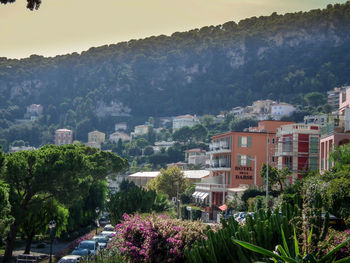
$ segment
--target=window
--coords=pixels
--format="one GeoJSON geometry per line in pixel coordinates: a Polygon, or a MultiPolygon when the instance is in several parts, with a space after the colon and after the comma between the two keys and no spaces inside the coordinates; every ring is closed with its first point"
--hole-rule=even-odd
{"type": "Polygon", "coordinates": [[[238,155],[238,165],[245,166],[250,166],[251,162],[251,157],[248,155],[238,155]]]}
{"type": "Polygon", "coordinates": [[[275,138],[272,138],[272,144],[275,144],[275,138]]]}
{"type": "Polygon", "coordinates": [[[239,142],[239,147],[251,147],[251,136],[239,136],[239,140],[238,144],[239,142]]]}
{"type": "Polygon", "coordinates": [[[316,157],[310,157],[309,162],[309,170],[318,170],[318,158],[316,157]]]}
{"type": "Polygon", "coordinates": [[[286,152],[290,152],[290,146],[291,142],[290,144],[290,139],[291,138],[288,137],[284,138],[284,151],[286,152]]]}
{"type": "Polygon", "coordinates": [[[319,141],[317,137],[310,137],[310,143],[309,152],[312,153],[318,153],[318,149],[319,141]]]}

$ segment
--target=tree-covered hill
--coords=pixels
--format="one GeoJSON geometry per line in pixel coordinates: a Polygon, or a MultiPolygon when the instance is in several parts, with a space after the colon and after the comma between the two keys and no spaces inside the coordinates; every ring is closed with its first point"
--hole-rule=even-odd
{"type": "Polygon", "coordinates": [[[1,127],[5,129],[9,128],[14,119],[23,116],[26,106],[35,103],[44,105],[44,116],[41,120],[41,125],[58,124],[76,129],[80,126],[108,130],[112,119],[125,116],[132,116],[136,119],[151,116],[169,116],[187,113],[214,113],[237,106],[249,104],[254,100],[267,98],[297,103],[300,95],[313,91],[324,92],[338,86],[350,83],[350,2],[343,4],[329,5],[325,9],[279,15],[275,13],[266,17],[255,17],[243,20],[238,23],[228,22],[222,25],[205,27],[184,32],[177,32],[169,36],[160,36],[92,48],[85,52],[47,58],[35,55],[28,58],[19,60],[0,58],[0,109],[1,127]]]}

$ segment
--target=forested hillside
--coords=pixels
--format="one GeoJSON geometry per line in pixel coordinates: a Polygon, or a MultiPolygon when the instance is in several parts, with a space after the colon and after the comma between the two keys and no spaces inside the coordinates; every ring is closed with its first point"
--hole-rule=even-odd
{"type": "Polygon", "coordinates": [[[34,102],[44,106],[44,114],[39,123],[25,129],[38,129],[39,138],[32,139],[44,142],[48,127],[71,127],[85,138],[87,132],[95,128],[107,132],[113,129],[114,121],[131,116],[135,120],[153,116],[171,116],[187,113],[216,113],[236,106],[250,104],[253,100],[269,98],[297,104],[301,95],[313,91],[326,92],[334,87],[350,83],[350,1],[344,4],[330,5],[325,9],[279,15],[275,13],[267,17],[255,17],[243,20],[238,23],[228,22],[222,25],[205,27],[184,32],[177,32],[168,37],[164,35],[94,48],[80,54],[76,53],[49,58],[33,55],[29,58],[19,60],[0,58],[0,137],[12,136],[8,141],[14,140],[14,119],[23,117],[26,107],[34,102]]]}

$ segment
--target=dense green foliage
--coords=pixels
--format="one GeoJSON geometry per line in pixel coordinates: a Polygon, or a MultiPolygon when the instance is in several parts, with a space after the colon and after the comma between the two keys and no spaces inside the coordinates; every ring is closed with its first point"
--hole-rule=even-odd
{"type": "MultiPolygon", "coordinates": [[[[267,17],[254,17],[238,22],[228,22],[222,25],[205,27],[184,32],[177,32],[168,37],[164,35],[94,48],[80,54],[74,53],[69,55],[46,58],[36,55],[20,60],[0,58],[0,111],[1,121],[0,138],[6,139],[8,144],[15,140],[24,139],[32,145],[37,146],[52,140],[53,130],[58,127],[73,128],[77,140],[85,140],[89,131],[96,129],[109,133],[113,130],[116,121],[127,120],[131,125],[143,122],[150,116],[172,116],[185,113],[215,114],[239,105],[248,105],[254,100],[267,98],[300,104],[302,95],[311,92],[319,92],[323,94],[334,87],[349,83],[350,46],[349,41],[350,3],[330,5],[325,9],[279,15],[275,13],[267,17]],[[38,124],[29,125],[23,124],[14,125],[15,119],[22,118],[27,106],[33,103],[38,103],[44,105],[44,112],[38,124]],[[114,110],[107,112],[106,106],[113,106],[114,110]]],[[[315,93],[307,98],[311,106],[319,102],[319,96],[315,93]]]]}
{"type": "MultiPolygon", "coordinates": [[[[107,174],[119,171],[127,165],[126,161],[117,156],[112,153],[106,152],[102,152],[94,148],[76,145],[70,145],[66,146],[46,146],[34,151],[24,151],[16,153],[11,153],[5,156],[6,161],[4,172],[0,174],[0,179],[9,185],[9,198],[11,206],[11,216],[15,219],[10,228],[10,233],[6,241],[7,243],[4,261],[7,262],[11,257],[16,234],[20,231],[25,234],[28,240],[32,239],[35,234],[43,233],[49,221],[53,219],[62,225],[57,227],[58,233],[64,229],[67,223],[68,211],[63,206],[68,207],[73,206],[77,201],[85,199],[84,203],[93,198],[93,206],[96,201],[101,202],[101,198],[97,198],[91,195],[92,186],[100,181],[105,181],[107,174]]],[[[86,207],[88,211],[95,208],[96,206],[91,207],[86,207]]]]}
{"type": "Polygon", "coordinates": [[[13,221],[11,215],[10,217],[11,206],[9,200],[9,189],[7,185],[5,185],[1,180],[0,183],[0,245],[4,240],[6,236],[13,221]]]}
{"type": "MultiPolygon", "coordinates": [[[[109,213],[109,217],[113,225],[120,223],[123,218],[123,214],[132,214],[138,212],[143,213],[147,213],[151,212],[154,207],[155,201],[157,196],[155,191],[151,190],[145,190],[137,186],[132,182],[125,180],[120,184],[120,191],[117,192],[109,196],[109,201],[106,205],[107,210],[109,213]]],[[[163,201],[160,197],[157,201],[161,202],[163,201]]],[[[161,208],[156,204],[156,210],[161,208]]]]}

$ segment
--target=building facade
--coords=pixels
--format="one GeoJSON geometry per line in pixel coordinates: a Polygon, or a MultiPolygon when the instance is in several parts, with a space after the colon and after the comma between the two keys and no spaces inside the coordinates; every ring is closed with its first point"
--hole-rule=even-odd
{"type": "Polygon", "coordinates": [[[271,166],[275,147],[275,135],[277,128],[283,125],[289,124],[292,122],[272,121],[261,121],[252,131],[244,132],[229,132],[212,137],[212,142],[210,145],[210,149],[207,153],[210,157],[210,165],[208,169],[212,172],[210,177],[203,179],[201,183],[196,184],[196,192],[208,193],[208,200],[209,207],[213,207],[221,205],[225,203],[228,194],[237,192],[250,186],[263,186],[263,180],[260,174],[262,164],[268,162],[271,166]]]}
{"type": "Polygon", "coordinates": [[[73,140],[73,131],[68,129],[57,129],[55,133],[55,145],[63,145],[72,144],[73,140]]]}
{"type": "Polygon", "coordinates": [[[127,134],[126,133],[117,131],[117,132],[112,133],[109,137],[109,140],[113,142],[117,142],[116,143],[120,140],[119,139],[123,142],[130,141],[131,139],[131,137],[127,134]]]}
{"type": "Polygon", "coordinates": [[[173,118],[173,131],[175,131],[182,128],[187,126],[188,127],[192,127],[195,125],[200,123],[200,122],[196,115],[192,116],[193,115],[181,115],[183,116],[178,116],[173,118]]]}
{"type": "Polygon", "coordinates": [[[209,161],[209,157],[206,153],[206,151],[199,148],[195,148],[193,149],[185,150],[185,161],[189,164],[193,165],[197,165],[201,167],[205,167],[207,162],[208,159],[209,161]]]}
{"type": "Polygon", "coordinates": [[[332,106],[333,109],[338,109],[339,107],[339,103],[340,93],[347,87],[339,88],[337,87],[332,90],[327,92],[327,103],[332,106]]]}
{"type": "Polygon", "coordinates": [[[93,142],[99,144],[103,143],[105,140],[105,133],[97,131],[93,131],[93,132],[88,133],[88,142],[91,143],[93,142]]]}
{"type": "Polygon", "coordinates": [[[278,103],[280,104],[275,104],[271,106],[271,114],[272,118],[276,120],[280,120],[283,116],[291,116],[296,110],[296,109],[293,105],[286,103],[278,103]]]}
{"type": "Polygon", "coordinates": [[[279,169],[288,168],[292,174],[288,182],[292,183],[304,173],[310,171],[318,169],[318,159],[319,145],[320,131],[318,125],[291,124],[289,125],[285,125],[278,128],[276,136],[276,150],[274,155],[276,167],[279,169]]]}
{"type": "Polygon", "coordinates": [[[115,126],[115,131],[126,131],[127,129],[127,124],[126,122],[122,122],[120,123],[116,123],[115,126]]]}

